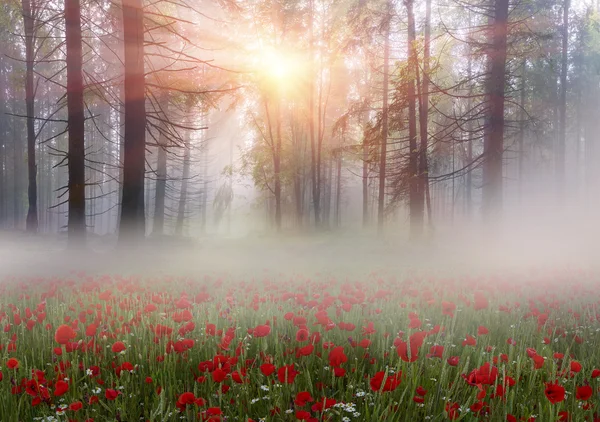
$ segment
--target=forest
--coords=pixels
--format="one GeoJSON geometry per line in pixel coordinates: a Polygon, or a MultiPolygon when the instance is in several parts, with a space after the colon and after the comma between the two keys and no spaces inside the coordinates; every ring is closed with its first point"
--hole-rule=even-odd
{"type": "Polygon", "coordinates": [[[8,231],[48,234],[67,233],[70,246],[82,245],[88,235],[118,236],[120,242],[161,235],[192,236],[228,232],[236,221],[271,232],[304,233],[341,230],[401,231],[413,242],[438,228],[476,220],[487,226],[534,206],[557,210],[572,205],[592,211],[599,191],[596,166],[600,113],[600,25],[597,3],[544,0],[403,0],[308,0],[304,1],[222,0],[122,0],[2,0],[0,18],[0,227],[8,231]]]}

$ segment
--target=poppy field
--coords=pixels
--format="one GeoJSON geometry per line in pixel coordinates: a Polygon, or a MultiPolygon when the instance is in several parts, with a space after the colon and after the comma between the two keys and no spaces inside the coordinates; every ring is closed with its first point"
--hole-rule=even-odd
{"type": "Polygon", "coordinates": [[[397,276],[381,272],[354,279],[324,275],[286,275],[266,272],[253,277],[207,275],[191,277],[99,276],[73,272],[69,277],[8,277],[0,286],[0,421],[344,421],[598,421],[600,376],[600,295],[595,274],[584,271],[533,272],[445,277],[431,273],[397,276]]]}

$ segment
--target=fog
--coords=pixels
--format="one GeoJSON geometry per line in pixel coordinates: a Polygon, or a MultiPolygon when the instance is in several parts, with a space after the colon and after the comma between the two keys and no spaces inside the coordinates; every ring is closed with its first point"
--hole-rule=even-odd
{"type": "Polygon", "coordinates": [[[529,215],[522,212],[494,227],[480,223],[457,222],[453,225],[442,225],[429,232],[418,242],[408,240],[406,227],[397,222],[380,237],[371,229],[341,229],[336,231],[299,233],[295,232],[277,234],[267,230],[258,230],[253,226],[245,227],[233,217],[230,233],[200,236],[149,238],[134,247],[118,247],[116,236],[89,237],[87,249],[74,251],[67,248],[66,236],[49,234],[32,237],[24,233],[2,232],[0,244],[0,272],[5,276],[21,275],[51,277],[82,271],[90,275],[135,275],[151,277],[164,276],[216,274],[247,278],[259,278],[266,274],[301,275],[310,276],[318,273],[356,280],[374,271],[401,277],[409,277],[416,274],[444,277],[502,274],[527,271],[595,270],[600,259],[597,246],[598,226],[594,213],[575,208],[551,212],[547,206],[529,207],[529,215]]]}

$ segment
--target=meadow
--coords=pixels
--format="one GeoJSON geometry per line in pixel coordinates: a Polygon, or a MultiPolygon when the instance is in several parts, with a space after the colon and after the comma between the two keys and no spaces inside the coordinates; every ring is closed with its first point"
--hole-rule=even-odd
{"type": "Polygon", "coordinates": [[[598,385],[600,378],[600,298],[594,272],[570,269],[551,272],[538,270],[447,277],[421,272],[399,277],[382,271],[355,278],[325,274],[301,275],[264,271],[259,275],[146,276],[92,275],[80,272],[58,277],[7,276],[0,288],[0,421],[172,421],[183,420],[220,421],[443,421],[447,420],[518,421],[598,421],[598,385]]]}

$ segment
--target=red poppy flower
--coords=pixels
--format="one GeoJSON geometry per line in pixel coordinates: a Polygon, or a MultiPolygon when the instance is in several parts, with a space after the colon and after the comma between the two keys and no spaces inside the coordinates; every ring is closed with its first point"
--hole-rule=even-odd
{"type": "Polygon", "coordinates": [[[452,356],[447,359],[447,363],[451,366],[457,366],[459,363],[460,357],[458,356],[452,356]]]}
{"type": "Polygon", "coordinates": [[[347,362],[348,359],[346,355],[342,346],[338,346],[334,348],[329,352],[329,360],[330,366],[335,367],[337,367],[346,362],[347,362]]]}
{"type": "Polygon", "coordinates": [[[442,314],[447,316],[454,317],[454,312],[456,308],[456,304],[452,302],[442,301],[442,314]]]}
{"type": "Polygon", "coordinates": [[[264,324],[266,325],[260,325],[254,328],[253,333],[254,337],[265,337],[269,334],[271,330],[271,326],[264,324]]]}
{"type": "Polygon", "coordinates": [[[582,366],[579,362],[575,361],[572,361],[570,365],[570,370],[573,372],[577,373],[581,371],[582,367],[582,366]]]}
{"type": "Polygon", "coordinates": [[[20,364],[18,360],[15,358],[9,358],[6,364],[9,369],[16,369],[18,368],[20,364]]]}
{"type": "Polygon", "coordinates": [[[311,413],[307,411],[303,410],[297,410],[295,414],[296,419],[301,420],[307,420],[311,418],[311,413]]]}
{"type": "Polygon", "coordinates": [[[491,366],[488,361],[479,368],[474,370],[467,376],[463,374],[463,378],[471,385],[491,385],[495,383],[498,373],[498,368],[494,366],[491,366]]]}
{"type": "Polygon", "coordinates": [[[96,335],[97,329],[97,328],[96,324],[92,323],[86,327],[86,336],[92,337],[96,335]]]}
{"type": "Polygon", "coordinates": [[[576,399],[579,400],[586,401],[590,399],[593,393],[593,391],[592,387],[588,385],[583,385],[585,386],[577,387],[576,392],[576,399]]]}
{"type": "Polygon", "coordinates": [[[290,365],[286,365],[282,367],[279,368],[277,374],[279,382],[283,384],[284,383],[291,384],[294,382],[295,378],[299,372],[296,371],[293,364],[290,365]]]}
{"type": "Polygon", "coordinates": [[[260,366],[260,369],[263,374],[263,375],[268,376],[272,374],[276,369],[275,365],[269,363],[265,363],[260,366]]]}
{"type": "Polygon", "coordinates": [[[547,383],[546,385],[545,394],[548,400],[553,404],[555,404],[563,401],[565,397],[565,388],[555,383],[547,383]]]}
{"type": "Polygon", "coordinates": [[[106,389],[105,394],[106,399],[111,401],[116,399],[119,396],[120,392],[116,391],[118,390],[110,389],[106,389]]]}
{"type": "Polygon", "coordinates": [[[224,381],[225,380],[227,376],[227,372],[220,368],[216,368],[211,374],[211,376],[214,382],[220,383],[224,381]]]}
{"type": "Polygon", "coordinates": [[[83,408],[83,405],[81,401],[76,401],[78,402],[74,402],[69,405],[69,410],[73,411],[77,411],[83,408]]]}
{"type": "Polygon", "coordinates": [[[534,363],[534,367],[535,369],[539,369],[542,368],[545,362],[544,358],[543,357],[539,355],[536,355],[532,357],[532,359],[534,363]]]}
{"type": "Polygon", "coordinates": [[[127,349],[124,343],[120,341],[116,341],[112,346],[112,351],[115,353],[119,353],[127,349]]]}
{"type": "Polygon", "coordinates": [[[60,344],[64,345],[68,343],[77,336],[72,327],[68,325],[60,325],[55,332],[55,341],[60,344]]]}
{"type": "Polygon", "coordinates": [[[346,372],[347,371],[343,368],[339,367],[335,367],[333,368],[334,376],[340,378],[341,377],[345,376],[346,372]]]}
{"type": "Polygon", "coordinates": [[[448,402],[445,406],[445,410],[450,420],[455,420],[459,418],[460,417],[460,413],[459,408],[460,410],[460,405],[457,403],[452,402],[448,402]]]}
{"type": "Polygon", "coordinates": [[[462,343],[463,346],[469,345],[470,346],[476,346],[477,342],[475,338],[474,337],[467,334],[466,337],[466,338],[462,343]]]}
{"type": "Polygon", "coordinates": [[[440,345],[435,345],[430,348],[430,353],[426,355],[429,358],[440,358],[440,360],[443,356],[444,348],[444,346],[440,345]]]}
{"type": "Polygon", "coordinates": [[[332,398],[327,398],[325,397],[311,406],[311,411],[320,413],[327,409],[328,409],[334,406],[337,402],[336,400],[332,398]]]}
{"type": "Polygon", "coordinates": [[[307,341],[309,337],[309,333],[308,330],[304,329],[299,329],[296,333],[296,341],[301,342],[307,341]]]}
{"type": "Polygon", "coordinates": [[[305,346],[298,349],[297,352],[297,356],[309,356],[313,353],[314,349],[314,345],[313,344],[309,344],[305,346]]]}
{"type": "Polygon", "coordinates": [[[61,396],[68,392],[69,388],[69,387],[68,383],[63,380],[60,380],[56,382],[55,387],[54,396],[61,396]]]}
{"type": "Polygon", "coordinates": [[[177,401],[178,404],[186,405],[195,403],[195,398],[194,393],[190,392],[183,392],[179,397],[177,401]]]}
{"type": "Polygon", "coordinates": [[[300,407],[305,405],[309,402],[313,402],[314,400],[309,391],[303,391],[298,393],[297,392],[294,402],[295,405],[300,407]]]}
{"type": "Polygon", "coordinates": [[[401,381],[400,378],[402,374],[400,372],[396,374],[386,376],[385,371],[378,371],[370,380],[370,386],[372,390],[376,392],[381,391],[386,392],[395,390],[399,386],[401,381]]]}
{"type": "Polygon", "coordinates": [[[568,411],[561,411],[557,413],[559,417],[558,421],[561,422],[567,422],[571,421],[571,419],[568,411]]]}

